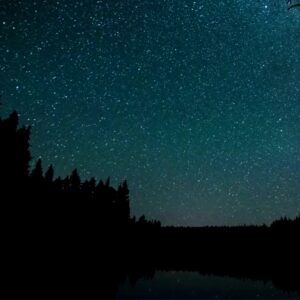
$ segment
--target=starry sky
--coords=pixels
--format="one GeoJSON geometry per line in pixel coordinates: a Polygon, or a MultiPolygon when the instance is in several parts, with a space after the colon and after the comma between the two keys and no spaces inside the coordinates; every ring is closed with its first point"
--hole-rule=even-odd
{"type": "Polygon", "coordinates": [[[0,67],[1,117],[6,116],[14,108],[20,113],[21,124],[32,125],[31,151],[35,159],[42,157],[45,169],[52,162],[57,176],[67,176],[76,166],[83,180],[94,176],[98,179],[110,176],[114,187],[124,179],[128,180],[130,190],[132,214],[161,220],[162,224],[187,226],[254,224],[268,223],[281,216],[295,217],[300,210],[300,9],[287,10],[286,0],[206,0],[73,0],[0,0],[0,67]]]}

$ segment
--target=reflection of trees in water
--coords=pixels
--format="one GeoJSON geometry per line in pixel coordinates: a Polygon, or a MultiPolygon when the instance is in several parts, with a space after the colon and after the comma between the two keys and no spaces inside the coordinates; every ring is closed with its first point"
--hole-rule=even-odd
{"type": "Polygon", "coordinates": [[[134,287],[130,286],[128,280],[121,285],[117,293],[117,298],[126,299],[152,299],[156,298],[165,299],[196,299],[247,299],[253,299],[259,296],[263,299],[295,299],[300,294],[294,293],[289,293],[274,287],[270,281],[266,282],[248,279],[241,279],[227,276],[207,275],[203,275],[197,272],[181,271],[156,271],[153,280],[141,278],[134,287]]]}

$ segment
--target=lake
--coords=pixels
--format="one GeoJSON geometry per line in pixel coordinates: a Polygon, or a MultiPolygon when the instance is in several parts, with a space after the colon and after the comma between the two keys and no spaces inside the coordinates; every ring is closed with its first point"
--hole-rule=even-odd
{"type": "Polygon", "coordinates": [[[254,281],[247,279],[239,279],[227,277],[222,277],[206,275],[202,275],[196,272],[167,272],[157,271],[152,279],[141,278],[134,285],[130,284],[128,278],[124,283],[120,285],[117,294],[117,299],[205,299],[300,299],[300,294],[296,293],[288,293],[273,286],[271,282],[254,281]]]}

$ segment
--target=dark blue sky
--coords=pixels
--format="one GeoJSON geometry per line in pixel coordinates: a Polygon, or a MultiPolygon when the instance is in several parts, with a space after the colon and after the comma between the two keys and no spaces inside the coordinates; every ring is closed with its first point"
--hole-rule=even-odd
{"type": "Polygon", "coordinates": [[[226,1],[152,0],[90,0],[84,1],[0,0],[0,65],[1,71],[2,117],[15,108],[20,114],[22,124],[32,124],[32,152],[35,158],[42,157],[45,167],[53,162],[57,175],[65,176],[76,166],[83,179],[94,176],[98,179],[110,176],[114,185],[127,178],[131,192],[132,214],[160,219],[163,224],[186,225],[225,225],[268,222],[283,215],[292,217],[300,212],[300,9],[287,11],[286,0],[226,1]]]}

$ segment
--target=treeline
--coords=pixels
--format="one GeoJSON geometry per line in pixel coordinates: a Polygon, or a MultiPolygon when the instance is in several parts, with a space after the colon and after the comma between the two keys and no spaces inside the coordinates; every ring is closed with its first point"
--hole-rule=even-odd
{"type": "Polygon", "coordinates": [[[0,298],[69,298],[110,298],[115,295],[119,283],[132,273],[137,263],[135,255],[145,249],[138,241],[146,230],[152,231],[160,228],[160,222],[146,219],[144,215],[137,219],[130,215],[129,189],[126,180],[116,188],[111,186],[110,179],[96,181],[94,177],[88,180],[82,180],[76,168],[69,175],[63,178],[56,176],[52,164],[43,171],[42,160],[38,159],[34,167],[30,168],[32,157],[30,151],[30,127],[19,127],[19,115],[14,111],[8,118],[0,119],[0,234],[1,252],[0,259],[2,288],[0,294],[0,298]]]}
{"type": "MultiPolygon", "coordinates": [[[[76,168],[70,175],[64,178],[58,177],[54,178],[54,169],[51,164],[44,173],[43,171],[42,160],[38,159],[34,168],[30,172],[30,162],[32,158],[30,152],[30,137],[31,127],[18,127],[19,120],[16,110],[6,119],[0,119],[0,138],[1,142],[0,153],[0,187],[2,207],[18,203],[27,214],[31,213],[32,209],[39,209],[43,216],[41,219],[54,214],[58,217],[61,213],[63,218],[68,219],[75,219],[71,221],[88,224],[92,222],[96,225],[102,226],[127,227],[131,225],[143,226],[160,226],[159,221],[147,221],[144,215],[136,221],[135,217],[131,218],[130,214],[129,191],[126,180],[119,185],[117,189],[110,185],[110,177],[105,181],[99,179],[98,183],[94,177],[89,180],[82,181],[76,168]]],[[[18,209],[15,205],[14,209],[18,209]]]]}
{"type": "Polygon", "coordinates": [[[272,228],[276,230],[285,230],[283,231],[296,229],[300,230],[300,215],[298,215],[295,219],[291,219],[286,217],[283,217],[278,220],[274,220],[276,221],[272,222],[271,227],[272,228]]]}

